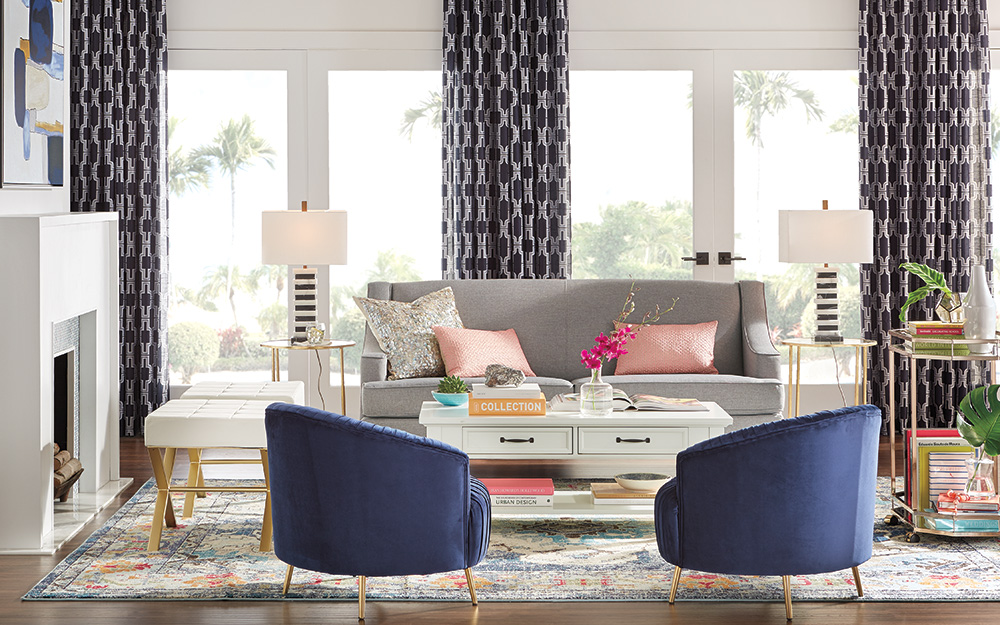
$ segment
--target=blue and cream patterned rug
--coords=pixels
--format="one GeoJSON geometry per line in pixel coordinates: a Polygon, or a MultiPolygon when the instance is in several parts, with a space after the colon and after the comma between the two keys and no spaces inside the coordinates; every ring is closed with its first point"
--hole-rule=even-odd
{"type": "MultiPolygon", "coordinates": [[[[222,492],[197,501],[195,516],[164,532],[162,551],[151,555],[145,551],[156,491],[149,482],[104,525],[33,588],[24,599],[78,599],[279,600],[286,567],[271,554],[258,552],[262,497],[222,492]]],[[[658,554],[652,518],[494,518],[488,557],[473,570],[480,601],[666,600],[673,570],[658,554]]],[[[885,526],[881,520],[889,510],[887,478],[880,478],[873,559],[860,567],[865,593],[863,600],[855,597],[851,570],[792,578],[794,601],[960,601],[1000,599],[1000,539],[941,538],[924,534],[919,544],[905,543],[905,529],[885,526]]],[[[677,600],[782,601],[780,577],[726,576],[684,571],[677,600]]],[[[460,571],[438,575],[368,579],[369,599],[468,601],[464,572],[460,571]]],[[[357,586],[355,579],[296,570],[288,599],[357,600],[357,586]]]]}

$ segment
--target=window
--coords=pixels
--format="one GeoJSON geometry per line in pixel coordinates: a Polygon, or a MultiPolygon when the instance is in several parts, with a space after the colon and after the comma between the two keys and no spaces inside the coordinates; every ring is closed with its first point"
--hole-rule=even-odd
{"type": "MultiPolygon", "coordinates": [[[[441,76],[440,71],[329,71],[329,187],[331,208],[349,211],[349,237],[348,266],[331,267],[331,335],[339,339],[354,340],[361,346],[365,321],[350,297],[366,294],[365,287],[371,281],[403,281],[437,279],[441,276],[441,76]]],[[[360,347],[345,352],[346,370],[355,372],[360,364],[360,347]]]]}
{"type": "MultiPolygon", "coordinates": [[[[755,279],[765,282],[769,320],[774,338],[810,336],[815,332],[814,269],[811,265],[778,263],[778,210],[821,209],[823,200],[829,200],[830,210],[857,210],[859,193],[858,98],[857,71],[845,70],[736,70],[733,75],[734,135],[734,217],[735,251],[748,259],[737,267],[736,279],[755,279]]],[[[841,331],[845,336],[860,337],[860,278],[858,265],[842,265],[840,276],[841,331]]],[[[835,382],[838,372],[833,363],[832,350],[803,350],[803,382],[835,382]]],[[[853,374],[848,353],[838,353],[841,380],[853,374]]],[[[787,365],[787,350],[782,350],[783,363],[787,365]]]]}
{"type": "Polygon", "coordinates": [[[692,253],[693,122],[690,103],[692,71],[589,71],[584,70],[571,72],[572,212],[573,278],[646,278],[691,279],[691,265],[680,259],[692,253]]]}
{"type": "Polygon", "coordinates": [[[211,380],[267,380],[270,376],[270,353],[258,346],[262,340],[287,336],[286,268],[260,265],[261,211],[287,207],[287,124],[286,73],[280,70],[171,70],[168,77],[170,230],[169,235],[170,302],[168,311],[170,384],[183,384],[211,380]]]}

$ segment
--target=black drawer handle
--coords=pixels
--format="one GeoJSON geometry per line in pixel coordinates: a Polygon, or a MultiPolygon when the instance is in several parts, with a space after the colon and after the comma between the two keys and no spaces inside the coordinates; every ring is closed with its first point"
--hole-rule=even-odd
{"type": "Polygon", "coordinates": [[[513,439],[502,437],[500,437],[500,443],[534,443],[534,438],[532,437],[525,439],[513,439]]]}
{"type": "Polygon", "coordinates": [[[644,439],[624,439],[620,437],[616,437],[616,443],[650,443],[651,440],[648,436],[644,439]]]}

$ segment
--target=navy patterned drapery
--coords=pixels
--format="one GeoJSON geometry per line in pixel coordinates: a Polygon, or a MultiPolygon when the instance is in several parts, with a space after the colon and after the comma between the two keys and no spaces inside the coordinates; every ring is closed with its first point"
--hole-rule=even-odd
{"type": "Polygon", "coordinates": [[[166,16],[164,0],[74,0],[71,4],[71,113],[72,125],[71,207],[72,211],[117,211],[119,215],[120,279],[120,404],[121,434],[128,436],[141,435],[144,418],[167,399],[168,384],[166,361],[166,201],[166,16]]]}
{"type": "MultiPolygon", "coordinates": [[[[987,93],[989,58],[986,0],[913,0],[860,0],[860,82],[861,208],[875,212],[875,262],[862,268],[863,322],[865,337],[880,342],[871,354],[871,399],[888,414],[889,330],[901,326],[897,315],[909,291],[921,285],[898,267],[907,261],[924,263],[942,272],[954,292],[968,290],[971,265],[986,263],[988,276],[992,271],[989,207],[989,113],[987,93]]],[[[917,361],[918,418],[921,426],[952,426],[959,401],[981,378],[982,370],[968,364],[917,361]]],[[[909,367],[897,369],[897,415],[909,416],[909,367]]],[[[929,298],[908,312],[909,319],[932,319],[934,302],[929,298]]]]}
{"type": "Polygon", "coordinates": [[[442,271],[444,278],[568,278],[570,272],[568,53],[568,24],[566,0],[445,0],[443,79],[443,229],[442,271]]]}

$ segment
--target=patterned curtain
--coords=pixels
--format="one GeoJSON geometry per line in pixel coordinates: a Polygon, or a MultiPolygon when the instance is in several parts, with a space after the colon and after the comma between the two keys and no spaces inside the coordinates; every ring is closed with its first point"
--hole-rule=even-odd
{"type": "Polygon", "coordinates": [[[73,0],[72,7],[71,127],[72,131],[71,208],[75,211],[118,211],[120,235],[120,397],[121,433],[127,436],[140,436],[146,415],[167,400],[166,335],[166,105],[166,17],[164,0],[73,0]]]}
{"type": "MultiPolygon", "coordinates": [[[[942,272],[954,292],[968,291],[971,265],[986,264],[988,276],[992,271],[989,211],[989,111],[987,94],[989,59],[986,0],[933,1],[861,0],[860,33],[860,80],[861,208],[875,212],[875,262],[862,268],[863,318],[865,337],[880,342],[871,357],[871,398],[888,416],[888,375],[890,362],[888,330],[900,327],[898,313],[907,293],[921,285],[898,267],[903,261],[922,262],[942,272]]],[[[917,361],[917,416],[922,426],[952,426],[958,403],[971,387],[981,383],[983,372],[978,364],[917,361]]],[[[897,420],[909,419],[909,367],[896,369],[897,420]]],[[[910,319],[932,319],[934,302],[930,297],[907,313],[910,319]]]]}
{"type": "Polygon", "coordinates": [[[445,0],[442,125],[443,129],[443,274],[445,278],[568,278],[570,273],[568,50],[567,0],[445,0]]]}

